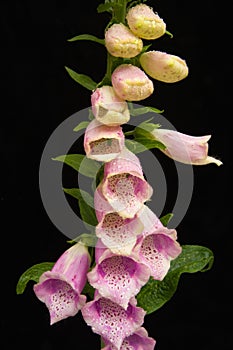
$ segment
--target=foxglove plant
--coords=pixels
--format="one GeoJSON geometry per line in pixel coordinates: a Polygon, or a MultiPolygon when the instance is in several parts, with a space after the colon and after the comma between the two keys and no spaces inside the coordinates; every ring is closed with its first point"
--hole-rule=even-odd
{"type": "Polygon", "coordinates": [[[97,9],[99,13],[107,11],[111,16],[101,39],[89,34],[76,36],[68,41],[89,40],[102,44],[107,53],[106,73],[99,83],[94,82],[91,78],[66,67],[68,74],[78,83],[89,90],[91,107],[88,120],[79,124],[74,131],[84,128],[83,150],[85,155],[77,154],[64,155],[54,158],[63,162],[85,175],[94,179],[91,187],[92,195],[79,188],[63,189],[77,199],[81,217],[88,225],[90,233],[84,233],[68,243],[72,244],[55,263],[39,263],[26,270],[19,279],[16,293],[21,294],[30,280],[36,281],[33,287],[36,297],[46,305],[49,311],[51,324],[80,313],[87,324],[101,339],[102,350],[153,350],[156,343],[143,326],[144,318],[164,305],[174,294],[181,274],[207,270],[213,265],[213,252],[207,248],[194,245],[179,245],[176,228],[167,228],[172,212],[159,218],[148,205],[154,193],[154,188],[147,179],[137,153],[152,148],[160,150],[175,161],[193,165],[222,164],[220,160],[208,156],[208,143],[210,136],[193,137],[173,130],[163,129],[158,125],[146,120],[130,131],[125,131],[124,127],[130,120],[131,116],[142,115],[149,111],[162,113],[154,107],[132,108],[132,102],[144,100],[154,92],[154,79],[167,83],[174,83],[188,77],[188,67],[185,61],[178,56],[154,50],[148,51],[153,42],[166,34],[171,35],[166,29],[166,24],[153,9],[140,1],[124,0],[106,0],[104,4],[100,4],[97,9]],[[81,170],[81,161],[86,157],[89,165],[81,170]],[[144,40],[152,40],[151,45],[145,45],[144,40]]]}

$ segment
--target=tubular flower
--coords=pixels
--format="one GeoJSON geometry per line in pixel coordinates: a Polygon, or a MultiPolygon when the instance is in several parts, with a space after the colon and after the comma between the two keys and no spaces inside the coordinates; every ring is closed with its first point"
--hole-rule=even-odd
{"type": "Polygon", "coordinates": [[[117,350],[120,350],[124,339],[132,334],[142,325],[144,321],[144,317],[146,313],[142,308],[135,306],[135,301],[133,297],[129,304],[126,310],[119,305],[120,304],[115,303],[109,299],[100,296],[97,292],[93,301],[91,301],[85,304],[81,311],[84,319],[87,325],[91,326],[93,332],[99,334],[106,342],[111,344],[115,346],[117,350]]]}
{"type": "Polygon", "coordinates": [[[157,80],[168,83],[172,83],[180,81],[187,77],[188,73],[188,67],[185,61],[178,56],[169,54],[164,52],[156,51],[149,51],[144,53],[140,57],[140,63],[145,72],[151,77],[157,80]]]}
{"type": "Polygon", "coordinates": [[[152,133],[155,139],[161,142],[166,146],[166,150],[162,150],[166,155],[175,160],[186,164],[199,165],[205,165],[210,163],[214,163],[219,166],[223,163],[221,161],[213,157],[208,156],[208,142],[212,135],[200,136],[191,136],[178,132],[174,130],[162,129],[154,129],[152,133]]]}
{"type": "Polygon", "coordinates": [[[137,36],[132,33],[129,28],[122,23],[116,23],[109,27],[105,33],[105,45],[108,51],[112,56],[126,58],[130,58],[134,57],[140,53],[143,47],[143,43],[141,39],[137,36]]]}
{"type": "Polygon", "coordinates": [[[126,16],[127,22],[129,27],[134,34],[141,38],[149,40],[157,39],[158,38],[165,34],[166,30],[166,25],[162,19],[154,12],[152,8],[144,4],[139,4],[130,8],[126,16]]]}
{"type": "MultiPolygon", "coordinates": [[[[148,333],[144,327],[140,327],[140,328],[136,330],[133,334],[129,336],[124,339],[121,347],[120,350],[148,350],[153,350],[156,344],[156,341],[152,338],[148,336],[148,333]]],[[[102,350],[114,350],[118,349],[113,345],[109,344],[105,346],[102,350]]]]}
{"type": "Polygon", "coordinates": [[[161,227],[150,233],[151,229],[144,232],[138,242],[133,251],[134,253],[138,254],[139,260],[145,264],[149,267],[151,272],[151,276],[156,280],[163,280],[168,271],[170,267],[170,261],[174,259],[181,253],[182,249],[178,242],[176,240],[177,234],[175,229],[169,229],[165,227],[161,227]]]}
{"type": "Polygon", "coordinates": [[[107,162],[113,159],[120,153],[124,146],[124,134],[120,126],[107,126],[101,123],[95,119],[90,122],[85,131],[84,138],[84,146],[85,152],[87,157],[98,161],[102,161],[107,162]]]}
{"type": "Polygon", "coordinates": [[[77,243],[63,253],[53,267],[51,271],[44,272],[41,276],[38,283],[34,285],[34,291],[39,300],[45,303],[50,313],[50,323],[51,325],[70,316],[74,316],[84,305],[86,301],[86,295],[80,295],[87,280],[86,274],[90,266],[90,257],[87,248],[81,244],[77,243]]]}
{"type": "Polygon", "coordinates": [[[146,284],[150,276],[150,269],[144,264],[136,260],[136,256],[130,255],[132,256],[115,255],[108,249],[104,251],[104,252],[96,262],[95,268],[88,272],[87,277],[90,284],[99,292],[101,296],[109,299],[118,304],[126,310],[128,306],[130,299],[135,296],[140,290],[142,286],[146,284]]]}
{"type": "Polygon", "coordinates": [[[99,186],[96,190],[94,196],[94,204],[96,212],[96,216],[99,221],[98,225],[96,227],[96,236],[101,239],[104,245],[110,249],[113,253],[120,254],[129,255],[131,252],[137,240],[137,236],[143,231],[143,208],[138,211],[133,218],[123,218],[112,208],[108,202],[104,197],[102,193],[102,186],[99,186]]]}
{"type": "Polygon", "coordinates": [[[153,83],[148,77],[143,70],[138,67],[131,64],[120,64],[113,72],[111,78],[112,84],[114,89],[116,93],[121,99],[129,101],[139,101],[147,98],[153,93],[154,89],[153,83]]]}
{"type": "Polygon", "coordinates": [[[133,218],[139,209],[141,209],[145,201],[149,200],[153,193],[153,189],[145,179],[143,173],[138,157],[133,153],[125,148],[124,148],[120,154],[112,161],[105,163],[103,179],[99,185],[102,190],[102,194],[107,200],[110,205],[118,214],[124,218],[133,218]]]}
{"type": "Polygon", "coordinates": [[[109,126],[115,126],[127,123],[130,119],[130,115],[128,107],[127,102],[119,97],[115,92],[112,86],[105,85],[99,88],[98,88],[92,92],[91,97],[92,111],[96,119],[100,122],[109,126]]]}

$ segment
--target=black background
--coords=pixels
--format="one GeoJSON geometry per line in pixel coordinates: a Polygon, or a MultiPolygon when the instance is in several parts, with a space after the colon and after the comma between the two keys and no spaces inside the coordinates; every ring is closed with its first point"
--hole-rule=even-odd
{"type": "MultiPolygon", "coordinates": [[[[106,54],[102,46],[92,42],[81,42],[71,43],[66,40],[78,34],[89,33],[103,38],[103,31],[109,19],[107,14],[97,14],[98,1],[57,0],[41,1],[1,1],[1,4],[1,100],[1,152],[2,168],[1,195],[2,239],[1,280],[2,304],[1,309],[2,349],[8,349],[12,346],[39,350],[72,348],[77,349],[99,349],[99,339],[84,322],[80,314],[50,326],[47,309],[35,296],[30,282],[24,294],[16,296],[15,287],[19,277],[29,266],[44,261],[55,261],[67,247],[66,238],[51,222],[41,202],[38,180],[40,159],[46,142],[55,128],[70,115],[90,105],[90,92],[73,81],[65,71],[64,66],[91,76],[94,81],[100,81],[105,72],[106,54]]],[[[232,234],[230,230],[231,210],[230,154],[232,90],[227,81],[231,82],[232,64],[229,50],[232,45],[227,14],[229,10],[223,2],[201,1],[156,1],[147,1],[166,22],[168,30],[174,34],[173,40],[166,35],[153,43],[153,49],[174,53],[185,59],[189,67],[189,76],[181,82],[175,84],[155,83],[155,93],[144,103],[165,110],[164,115],[179,131],[192,135],[211,134],[209,154],[223,160],[221,168],[213,164],[194,168],[194,192],[187,214],[177,229],[180,243],[202,245],[214,250],[215,260],[212,269],[206,273],[186,274],[182,275],[177,291],[171,300],[157,312],[145,318],[145,325],[150,335],[157,339],[157,350],[180,349],[232,349],[231,329],[232,309],[231,267],[232,257],[232,234]]]]}

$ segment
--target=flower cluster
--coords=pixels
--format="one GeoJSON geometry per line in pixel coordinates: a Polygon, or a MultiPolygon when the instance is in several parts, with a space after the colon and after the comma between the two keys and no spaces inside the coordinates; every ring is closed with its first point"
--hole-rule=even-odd
{"type": "MultiPolygon", "coordinates": [[[[105,45],[108,53],[114,57],[130,59],[138,56],[140,65],[129,63],[121,63],[111,71],[111,84],[103,84],[93,89],[90,100],[92,108],[93,118],[85,130],[84,139],[84,148],[86,157],[103,163],[103,175],[94,192],[94,209],[98,223],[94,229],[97,241],[94,252],[94,261],[92,261],[88,247],[79,242],[74,244],[62,254],[51,270],[43,272],[38,282],[34,286],[34,291],[39,300],[45,303],[49,311],[51,324],[76,314],[80,311],[86,323],[91,327],[93,332],[100,335],[105,350],[115,350],[138,349],[153,350],[156,342],[143,326],[146,311],[137,304],[137,295],[150,279],[160,281],[164,279],[170,268],[170,263],[181,254],[182,248],[177,239],[177,231],[166,227],[146,203],[152,197],[153,189],[146,179],[139,158],[126,147],[122,126],[130,120],[128,102],[146,99],[154,90],[153,79],[172,84],[183,79],[188,75],[188,68],[185,61],[177,56],[158,51],[143,51],[143,40],[155,40],[166,33],[166,24],[150,6],[139,4],[129,8],[126,17],[126,23],[113,23],[105,32],[105,45]],[[93,300],[88,300],[83,290],[87,281],[94,290],[93,300]]],[[[149,133],[151,138],[164,144],[163,152],[169,157],[182,163],[198,165],[213,163],[220,165],[221,161],[208,155],[208,141],[211,136],[194,137],[171,130],[155,128],[149,133]]]]}

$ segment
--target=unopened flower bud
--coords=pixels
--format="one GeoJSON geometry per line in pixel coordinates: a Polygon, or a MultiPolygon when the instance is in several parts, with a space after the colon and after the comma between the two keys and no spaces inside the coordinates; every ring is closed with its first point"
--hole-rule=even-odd
{"type": "Polygon", "coordinates": [[[115,69],[112,74],[112,84],[115,91],[119,97],[125,100],[130,101],[139,101],[144,99],[148,97],[152,94],[154,90],[153,83],[148,77],[143,70],[138,67],[131,64],[122,64],[115,69]]]}
{"type": "Polygon", "coordinates": [[[166,25],[162,19],[153,11],[153,9],[145,4],[139,4],[129,9],[126,17],[129,27],[133,33],[139,37],[144,39],[151,40],[156,39],[160,37],[165,33],[166,29],[166,25]]]}
{"type": "Polygon", "coordinates": [[[143,47],[143,43],[141,39],[133,34],[128,27],[122,23],[118,23],[113,25],[105,32],[105,45],[109,53],[113,56],[117,57],[130,58],[134,57],[140,53],[143,47]]]}
{"type": "Polygon", "coordinates": [[[96,119],[100,122],[109,126],[115,126],[127,123],[130,119],[130,115],[127,102],[119,97],[115,92],[112,86],[106,85],[96,89],[91,95],[92,111],[96,119]]]}
{"type": "Polygon", "coordinates": [[[178,56],[158,51],[149,51],[144,53],[140,57],[140,63],[145,72],[151,77],[157,80],[168,83],[172,83],[177,82],[187,77],[188,73],[188,68],[186,62],[178,56]]]}

